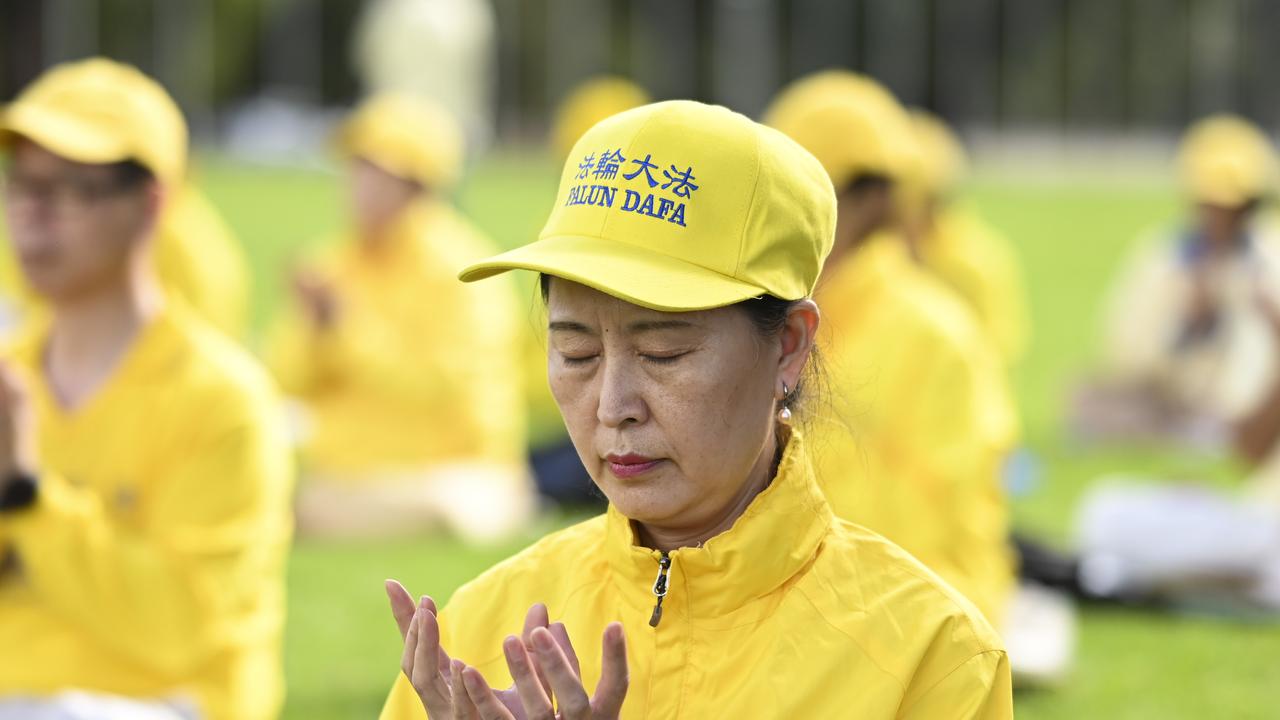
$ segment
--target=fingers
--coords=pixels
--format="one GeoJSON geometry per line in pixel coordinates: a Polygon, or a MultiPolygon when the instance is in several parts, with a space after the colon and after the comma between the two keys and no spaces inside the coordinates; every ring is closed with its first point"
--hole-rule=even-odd
{"type": "Polygon", "coordinates": [[[448,662],[439,645],[439,627],[435,617],[426,607],[420,607],[415,614],[406,641],[405,656],[411,656],[407,663],[402,659],[402,667],[432,717],[445,717],[451,704],[449,685],[444,670],[448,662]]]}
{"type": "Polygon", "coordinates": [[[433,680],[450,668],[447,662],[442,663],[438,621],[435,615],[422,606],[415,612],[419,628],[414,660],[415,672],[421,671],[421,675],[424,680],[433,680]]]}
{"type": "Polygon", "coordinates": [[[530,607],[526,615],[522,635],[522,637],[527,647],[531,647],[531,634],[533,630],[539,627],[547,627],[549,623],[549,613],[545,604],[541,603],[537,603],[530,607]]]}
{"type": "MultiPolygon", "coordinates": [[[[549,623],[549,614],[546,605],[542,603],[538,603],[530,607],[526,615],[521,638],[528,656],[532,656],[535,651],[532,638],[532,632],[538,628],[546,628],[549,623]]],[[[535,663],[534,668],[535,673],[546,695],[551,695],[551,687],[540,666],[535,663]]]]}
{"type": "Polygon", "coordinates": [[[461,661],[455,660],[451,662],[451,677],[449,688],[452,698],[452,719],[457,720],[480,720],[480,715],[478,709],[466,690],[464,678],[464,671],[466,667],[461,661]]]}
{"type": "Polygon", "coordinates": [[[402,584],[392,578],[385,581],[384,586],[390,605],[393,616],[403,640],[407,638],[407,634],[415,612],[416,606],[412,597],[402,584]]]}
{"type": "Polygon", "coordinates": [[[561,711],[561,716],[567,720],[589,720],[591,713],[590,703],[580,680],[574,671],[566,655],[549,629],[539,628],[532,633],[535,649],[534,657],[550,684],[561,711]]]}
{"type": "Polygon", "coordinates": [[[406,632],[405,641],[402,656],[401,668],[406,677],[412,681],[414,669],[414,663],[418,641],[419,631],[419,624],[418,617],[416,614],[412,617],[406,632]]]}
{"type": "Polygon", "coordinates": [[[468,699],[481,720],[514,720],[513,715],[501,702],[477,669],[465,665],[457,675],[460,676],[468,699]]]}
{"type": "Polygon", "coordinates": [[[601,676],[591,703],[595,718],[609,719],[618,718],[629,684],[629,670],[627,662],[625,636],[621,623],[614,622],[607,626],[603,634],[601,676]]]}
{"type": "Polygon", "coordinates": [[[504,655],[522,705],[529,720],[551,720],[554,716],[554,708],[549,697],[550,689],[538,674],[536,664],[521,640],[510,635],[503,643],[504,655]]]}
{"type": "Polygon", "coordinates": [[[564,624],[559,621],[550,625],[548,629],[556,640],[557,643],[565,654],[575,674],[580,678],[581,676],[580,663],[569,637],[567,630],[564,624]]]}

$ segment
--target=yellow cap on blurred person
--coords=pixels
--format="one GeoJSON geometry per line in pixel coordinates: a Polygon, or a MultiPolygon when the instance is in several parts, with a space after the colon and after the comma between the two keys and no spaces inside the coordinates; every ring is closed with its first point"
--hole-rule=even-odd
{"type": "Polygon", "coordinates": [[[965,149],[953,131],[938,117],[924,110],[914,109],[909,112],[910,125],[917,148],[917,181],[924,193],[935,196],[948,194],[963,179],[968,169],[968,159],[965,149]]]}
{"type": "Polygon", "coordinates": [[[833,242],[836,212],[834,191],[826,174],[815,158],[786,136],[727,109],[691,101],[670,101],[647,105],[612,116],[593,127],[576,144],[564,168],[555,206],[537,241],[465,269],[459,277],[469,282],[512,269],[530,269],[578,282],[634,304],[662,311],[686,311],[720,307],[765,294],[789,300],[809,296],[833,242]]]}
{"type": "Polygon", "coordinates": [[[567,157],[574,145],[582,135],[600,121],[615,114],[650,103],[650,95],[633,81],[617,76],[600,76],[581,83],[560,102],[555,112],[552,125],[551,140],[558,157],[567,157]]]}
{"type": "Polygon", "coordinates": [[[1243,118],[1230,115],[1213,115],[1196,122],[1187,132],[1181,144],[1178,160],[1185,189],[1195,201],[1225,207],[1237,207],[1272,194],[1277,178],[1277,160],[1271,143],[1259,128],[1243,118]]]}
{"type": "Polygon", "coordinates": [[[906,112],[888,90],[871,78],[844,70],[828,70],[797,80],[782,91],[766,112],[765,122],[790,136],[817,157],[827,171],[835,187],[842,189],[859,175],[878,175],[902,181],[912,170],[916,152],[906,112]]]}
{"type": "Polygon", "coordinates": [[[7,144],[16,136],[25,137],[51,152],[71,161],[95,164],[104,164],[132,160],[144,166],[163,182],[172,183],[181,179],[186,167],[188,138],[186,124],[179,108],[159,84],[132,66],[101,58],[59,64],[41,75],[0,113],[0,139],[7,144]]]}
{"type": "Polygon", "coordinates": [[[405,93],[386,93],[374,96],[362,103],[340,129],[337,138],[338,147],[344,154],[365,159],[395,176],[418,183],[428,188],[447,189],[457,181],[461,173],[465,154],[465,138],[459,125],[447,111],[418,96],[405,93]]]}

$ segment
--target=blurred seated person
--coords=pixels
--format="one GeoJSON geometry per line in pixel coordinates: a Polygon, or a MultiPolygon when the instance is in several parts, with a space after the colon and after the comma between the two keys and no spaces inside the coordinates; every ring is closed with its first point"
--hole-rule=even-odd
{"type": "Polygon", "coordinates": [[[910,180],[904,188],[904,232],[918,261],[956,293],[974,313],[985,336],[1005,365],[1011,368],[1025,354],[1029,333],[1029,315],[1022,269],[1012,243],[957,194],[968,164],[964,147],[942,120],[924,111],[915,110],[910,113],[911,132],[920,150],[910,180]]]}
{"type": "Polygon", "coordinates": [[[1168,442],[1217,450],[1230,445],[1230,425],[1251,410],[1264,396],[1267,382],[1275,370],[1276,346],[1259,305],[1259,298],[1280,293],[1280,238],[1256,219],[1258,208],[1272,193],[1276,177],[1276,159],[1270,143],[1260,130],[1239,117],[1215,116],[1196,123],[1185,136],[1180,153],[1181,174],[1193,215],[1184,229],[1139,245],[1112,289],[1107,311],[1101,373],[1075,399],[1072,424],[1081,437],[1117,441],[1168,442]]]}
{"type": "Polygon", "coordinates": [[[4,186],[10,237],[24,281],[47,312],[25,328],[0,365],[0,719],[267,720],[277,716],[283,697],[281,650],[284,610],[284,565],[291,529],[289,502],[292,476],[288,439],[270,378],[245,352],[180,302],[171,302],[155,277],[151,252],[165,204],[182,181],[186,156],[185,129],[163,88],[131,67],[99,58],[54,67],[35,81],[0,115],[0,137],[10,160],[4,186]]]}
{"type": "MultiPolygon", "coordinates": [[[[542,303],[534,302],[529,310],[533,321],[521,324],[525,332],[526,388],[529,417],[530,462],[540,495],[545,499],[562,506],[603,507],[606,501],[590,478],[569,438],[546,377],[548,351],[545,333],[545,309],[542,303]]],[[[554,114],[549,141],[558,161],[563,163],[580,137],[597,123],[611,116],[651,102],[648,93],[635,83],[623,77],[603,75],[590,78],[577,86],[561,100],[554,114]]],[[[607,175],[608,162],[590,172],[607,175]]],[[[536,290],[530,286],[522,296],[533,298],[536,290]]]]}
{"type": "Polygon", "coordinates": [[[450,530],[473,540],[494,540],[521,528],[531,516],[534,495],[525,462],[525,416],[521,378],[520,313],[510,284],[467,286],[454,281],[460,267],[493,251],[492,244],[451,205],[445,194],[461,170],[463,146],[460,130],[442,111],[409,95],[382,95],[364,103],[340,130],[339,145],[346,162],[353,225],[295,271],[294,296],[270,336],[268,354],[279,381],[299,402],[299,430],[304,471],[297,506],[300,532],[325,535],[368,536],[418,531],[442,523],[450,530]]]}
{"type": "Polygon", "coordinates": [[[1003,365],[969,307],[937,277],[913,261],[902,225],[900,192],[918,161],[906,111],[885,88],[867,77],[844,71],[828,71],[805,77],[788,86],[772,104],[765,120],[793,138],[820,160],[838,193],[836,240],[816,290],[826,329],[818,338],[831,372],[832,403],[814,422],[812,448],[815,465],[827,478],[822,490],[838,516],[874,530],[904,548],[966,596],[1002,634],[1009,648],[1015,683],[1052,683],[1066,675],[1074,649],[1074,614],[1063,598],[1018,587],[1009,535],[1008,502],[1002,483],[1002,468],[1019,435],[1018,420],[1003,365]],[[1030,628],[1022,620],[1029,616],[1041,619],[1030,628]]]}
{"type": "MultiPolygon", "coordinates": [[[[1280,614],[1280,375],[1272,374],[1256,405],[1225,428],[1249,470],[1240,492],[1226,492],[1205,486],[1129,477],[1108,477],[1085,496],[1077,518],[1078,557],[1070,567],[1067,585],[1087,598],[1135,603],[1153,603],[1177,609],[1254,618],[1260,613],[1280,614]]],[[[1264,295],[1256,301],[1271,341],[1280,343],[1280,306],[1264,295]]]]}

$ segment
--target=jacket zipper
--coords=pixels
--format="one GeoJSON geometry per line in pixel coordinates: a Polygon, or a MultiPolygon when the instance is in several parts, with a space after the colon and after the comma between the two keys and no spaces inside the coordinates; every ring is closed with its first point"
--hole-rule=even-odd
{"type": "Polygon", "coordinates": [[[656,628],[661,620],[662,616],[662,605],[668,589],[668,578],[671,561],[669,553],[663,552],[659,562],[659,570],[652,590],[657,600],[649,621],[649,625],[656,628]]]}

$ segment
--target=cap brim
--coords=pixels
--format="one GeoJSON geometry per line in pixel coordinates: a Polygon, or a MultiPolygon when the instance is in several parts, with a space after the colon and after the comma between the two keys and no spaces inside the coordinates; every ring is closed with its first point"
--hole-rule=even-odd
{"type": "Polygon", "coordinates": [[[552,236],[466,267],[459,274],[460,281],[471,282],[516,269],[536,271],[582,284],[636,305],[664,312],[694,311],[726,306],[767,293],[764,289],[703,267],[637,246],[585,236],[552,236]]]}
{"type": "Polygon", "coordinates": [[[95,164],[112,163],[130,159],[129,151],[117,137],[91,124],[66,114],[50,111],[40,107],[18,103],[10,106],[0,113],[0,144],[9,145],[18,135],[57,155],[72,161],[95,164]]]}

